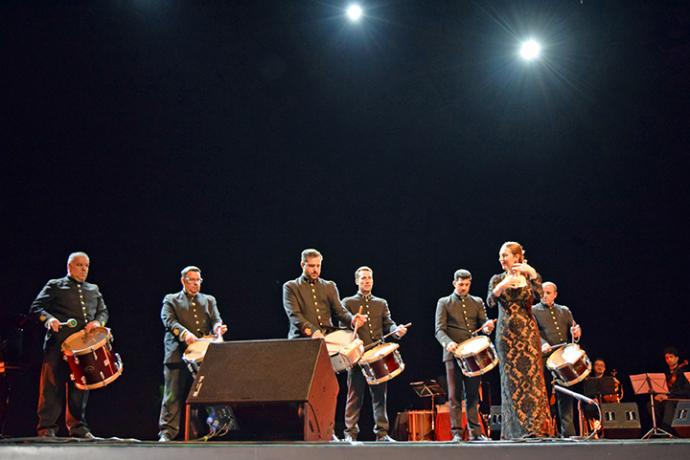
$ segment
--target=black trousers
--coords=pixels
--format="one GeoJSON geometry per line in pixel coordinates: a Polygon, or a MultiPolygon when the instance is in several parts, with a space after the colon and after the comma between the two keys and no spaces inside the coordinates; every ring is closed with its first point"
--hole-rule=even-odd
{"type": "Polygon", "coordinates": [[[179,435],[186,397],[190,390],[193,379],[189,370],[182,364],[164,364],[164,389],[159,420],[159,436],[166,434],[170,439],[174,439],[179,435]]]}
{"type": "Polygon", "coordinates": [[[345,411],[345,433],[356,439],[359,432],[359,428],[358,423],[364,399],[364,393],[368,387],[372,400],[373,413],[375,424],[374,431],[378,437],[387,435],[389,428],[389,422],[386,409],[387,389],[387,382],[376,385],[368,385],[364,376],[359,366],[355,366],[354,368],[348,371],[348,376],[347,380],[348,388],[347,399],[345,411]]]}
{"type": "MultiPolygon", "coordinates": [[[[572,397],[557,391],[555,393],[557,413],[559,424],[559,433],[562,438],[576,436],[576,433],[574,423],[574,400],[572,397]]],[[[553,390],[552,376],[546,371],[545,376],[549,396],[553,390]]],[[[578,389],[568,388],[574,391],[579,391],[578,389]]]]}
{"type": "Polygon", "coordinates": [[[478,416],[479,388],[481,381],[480,377],[468,377],[461,373],[460,368],[455,359],[445,361],[450,407],[450,414],[451,432],[455,435],[463,436],[463,427],[461,426],[462,408],[462,401],[466,400],[466,406],[467,422],[472,435],[481,435],[482,432],[478,416]]]}
{"type": "Polygon", "coordinates": [[[40,377],[39,399],[37,413],[38,417],[37,434],[42,435],[56,434],[58,430],[58,420],[65,404],[65,394],[67,399],[65,418],[67,430],[70,436],[81,436],[90,431],[86,422],[85,413],[89,392],[77,389],[70,378],[70,370],[58,346],[52,345],[47,348],[44,354],[40,377]]]}

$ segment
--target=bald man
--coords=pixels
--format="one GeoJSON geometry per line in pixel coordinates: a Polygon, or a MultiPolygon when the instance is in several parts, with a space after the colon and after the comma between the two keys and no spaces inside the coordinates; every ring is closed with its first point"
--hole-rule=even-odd
{"type": "MultiPolygon", "coordinates": [[[[551,347],[558,344],[569,342],[571,337],[573,341],[579,340],[581,333],[581,328],[574,320],[570,308],[555,303],[558,293],[556,284],[548,281],[542,284],[543,294],[540,302],[532,307],[532,311],[537,323],[540,332],[542,353],[545,360],[553,351],[551,347]]],[[[557,391],[556,395],[560,432],[561,437],[571,437],[576,435],[573,420],[573,398],[557,391]]],[[[547,383],[551,380],[547,377],[547,383]]]]}

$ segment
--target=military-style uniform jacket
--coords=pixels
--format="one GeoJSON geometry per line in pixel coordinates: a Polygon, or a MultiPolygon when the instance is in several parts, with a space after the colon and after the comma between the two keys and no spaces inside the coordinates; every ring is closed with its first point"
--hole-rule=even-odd
{"type": "Polygon", "coordinates": [[[314,282],[303,275],[293,280],[286,282],[283,286],[283,305],[290,324],[288,338],[310,337],[317,330],[323,331],[334,326],[333,318],[341,322],[350,325],[354,316],[344,308],[340,300],[336,284],[330,281],[319,278],[314,282]]]}
{"type": "Polygon", "coordinates": [[[552,307],[540,302],[532,306],[532,311],[538,326],[542,347],[546,342],[550,345],[555,345],[568,342],[570,335],[570,328],[574,325],[574,321],[572,313],[568,307],[554,303],[552,307]]]}
{"type": "Polygon", "coordinates": [[[77,320],[77,326],[73,328],[63,326],[57,333],[48,328],[45,336],[44,349],[50,346],[60,346],[68,336],[84,328],[86,324],[94,320],[99,321],[103,327],[108,319],[108,311],[97,285],[86,282],[79,282],[68,275],[62,278],[49,280],[33,302],[30,308],[30,313],[36,316],[44,324],[54,318],[63,323],[71,318],[77,320]]]}
{"type": "Polygon", "coordinates": [[[468,295],[462,297],[453,292],[448,296],[440,298],[437,304],[435,320],[435,336],[443,348],[443,362],[453,360],[454,356],[445,348],[452,341],[458,344],[470,338],[471,332],[482,326],[487,320],[487,316],[483,300],[479,297],[468,295]]]}
{"type": "Polygon", "coordinates": [[[161,313],[161,318],[166,330],[164,341],[164,364],[171,364],[182,363],[181,357],[186,347],[184,336],[188,331],[199,337],[212,334],[214,329],[223,322],[220,315],[215,297],[203,293],[199,293],[192,297],[188,296],[184,290],[176,293],[167,294],[164,298],[161,313]]]}
{"type": "MultiPolygon", "coordinates": [[[[379,339],[384,335],[394,331],[397,327],[391,316],[389,308],[386,300],[372,295],[363,295],[359,292],[353,296],[349,297],[342,300],[343,305],[353,314],[357,313],[362,306],[362,313],[368,316],[367,322],[357,330],[357,334],[366,346],[379,339]]],[[[341,327],[350,327],[350,323],[346,324],[341,323],[341,327]]]]}

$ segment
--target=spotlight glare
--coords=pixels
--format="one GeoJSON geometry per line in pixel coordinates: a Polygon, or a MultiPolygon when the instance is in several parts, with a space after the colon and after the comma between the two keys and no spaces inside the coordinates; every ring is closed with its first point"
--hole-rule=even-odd
{"type": "Polygon", "coordinates": [[[346,10],[346,14],[349,19],[354,22],[356,22],[360,20],[363,14],[363,10],[361,6],[357,3],[353,3],[348,6],[346,10]]]}
{"type": "Polygon", "coordinates": [[[540,57],[541,51],[541,46],[536,40],[530,39],[521,44],[520,51],[520,55],[523,59],[527,61],[531,61],[536,59],[540,57]]]}

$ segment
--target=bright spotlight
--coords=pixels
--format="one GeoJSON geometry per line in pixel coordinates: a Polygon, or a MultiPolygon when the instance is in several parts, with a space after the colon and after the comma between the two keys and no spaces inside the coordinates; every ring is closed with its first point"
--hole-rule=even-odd
{"type": "Polygon", "coordinates": [[[531,39],[522,43],[520,49],[520,55],[523,59],[527,61],[531,61],[536,59],[540,57],[541,51],[541,46],[536,40],[531,39]]]}
{"type": "Polygon", "coordinates": [[[360,20],[363,14],[363,10],[361,6],[357,3],[353,3],[348,6],[346,10],[346,14],[349,19],[354,22],[356,22],[360,20]]]}

